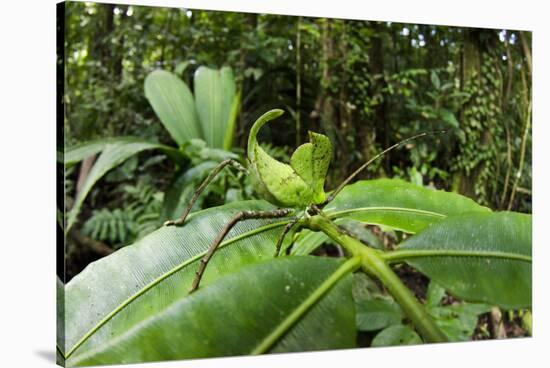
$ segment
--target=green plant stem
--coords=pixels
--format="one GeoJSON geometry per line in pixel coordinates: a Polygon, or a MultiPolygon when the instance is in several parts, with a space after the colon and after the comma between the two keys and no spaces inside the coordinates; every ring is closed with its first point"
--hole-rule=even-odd
{"type": "Polygon", "coordinates": [[[342,278],[360,266],[361,261],[359,257],[353,257],[344,263],[328,278],[305,300],[271,333],[250,353],[253,355],[262,354],[269,350],[273,345],[276,342],[294,325],[298,319],[302,318],[306,311],[318,302],[321,297],[326,293],[342,278]]]}
{"type": "Polygon", "coordinates": [[[433,320],[411,292],[402,282],[382,257],[382,253],[364,245],[356,239],[344,233],[332,222],[327,218],[321,215],[317,215],[306,220],[306,226],[315,231],[321,231],[343,247],[354,256],[359,256],[361,259],[361,266],[364,271],[378,278],[388,289],[395,299],[401,306],[405,313],[415,326],[426,342],[444,342],[448,340],[444,333],[438,327],[433,320]]]}

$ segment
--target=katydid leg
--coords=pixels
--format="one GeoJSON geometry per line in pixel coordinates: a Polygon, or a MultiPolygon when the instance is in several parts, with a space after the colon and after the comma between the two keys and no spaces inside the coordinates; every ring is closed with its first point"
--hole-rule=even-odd
{"type": "Polygon", "coordinates": [[[283,241],[285,237],[295,224],[299,221],[300,217],[296,217],[290,222],[286,225],[280,235],[276,244],[276,248],[275,252],[274,257],[277,257],[279,255],[283,241]]]}
{"type": "Polygon", "coordinates": [[[210,260],[220,244],[232,228],[240,221],[252,219],[266,219],[281,218],[289,215],[294,211],[291,209],[277,209],[270,211],[243,211],[236,213],[222,229],[213,242],[204,256],[200,261],[199,267],[195,274],[196,275],[193,281],[190,293],[194,292],[199,286],[203,274],[210,260]]]}
{"type": "Polygon", "coordinates": [[[179,219],[175,220],[169,220],[164,223],[165,226],[173,225],[178,226],[182,225],[189,214],[195,203],[198,199],[200,195],[208,185],[219,173],[223,168],[229,165],[242,172],[247,173],[247,170],[238,162],[232,159],[226,159],[216,166],[208,176],[203,181],[199,187],[194,193],[188,205],[179,219]]]}

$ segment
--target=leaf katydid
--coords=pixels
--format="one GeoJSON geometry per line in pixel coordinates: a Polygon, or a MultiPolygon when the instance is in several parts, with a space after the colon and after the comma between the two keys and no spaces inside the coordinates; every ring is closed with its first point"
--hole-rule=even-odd
{"type": "MultiPolygon", "coordinates": [[[[268,122],[282,115],[284,111],[280,109],[273,109],[260,116],[253,125],[249,134],[247,149],[247,163],[248,169],[242,166],[238,161],[231,159],[224,160],[213,170],[201,184],[192,197],[187,207],[179,219],[166,221],[165,226],[179,226],[183,225],[194,204],[202,192],[221,170],[227,166],[252,175],[255,189],[259,196],[282,208],[270,211],[243,211],[236,213],[224,227],[215,239],[201,261],[191,288],[190,292],[197,290],[207,264],[226,235],[238,222],[250,219],[271,219],[287,217],[300,212],[307,216],[318,214],[322,214],[322,208],[333,200],[343,188],[371,163],[388,152],[410,141],[437,132],[425,132],[403,140],[387,148],[363,164],[349,176],[333,191],[328,194],[324,191],[324,183],[332,156],[332,144],[327,136],[309,131],[310,142],[300,145],[291,156],[289,164],[278,161],[265,152],[257,142],[257,135],[262,126],[268,122]]],[[[281,234],[276,245],[275,256],[279,254],[282,242],[285,236],[300,219],[302,215],[296,216],[286,225],[281,234]]]]}

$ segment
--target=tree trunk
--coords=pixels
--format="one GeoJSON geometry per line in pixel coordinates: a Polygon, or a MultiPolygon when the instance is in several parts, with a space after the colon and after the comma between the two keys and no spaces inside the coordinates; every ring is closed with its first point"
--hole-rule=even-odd
{"type": "MultiPolygon", "coordinates": [[[[464,42],[461,57],[461,88],[464,90],[469,83],[475,78],[480,78],[481,72],[481,54],[478,34],[476,30],[467,30],[464,35],[464,42]]],[[[472,173],[468,173],[463,170],[458,174],[458,179],[456,183],[457,189],[460,193],[473,198],[475,197],[475,185],[477,176],[478,168],[475,168],[472,173]]],[[[460,112],[460,121],[462,126],[466,125],[465,116],[466,110],[471,109],[475,103],[474,95],[470,102],[469,102],[463,106],[460,112]]]]}
{"type": "MultiPolygon", "coordinates": [[[[372,88],[372,94],[380,93],[385,84],[384,77],[384,62],[383,31],[380,23],[377,22],[372,24],[373,31],[372,44],[371,48],[369,50],[369,63],[371,76],[380,76],[373,85],[372,88]]],[[[378,142],[385,148],[390,147],[390,126],[386,119],[386,115],[387,103],[385,97],[380,104],[375,108],[374,115],[374,124],[376,131],[376,135],[379,136],[378,142]]],[[[390,156],[386,154],[383,158],[384,165],[383,166],[386,175],[390,174],[390,156]]]]}

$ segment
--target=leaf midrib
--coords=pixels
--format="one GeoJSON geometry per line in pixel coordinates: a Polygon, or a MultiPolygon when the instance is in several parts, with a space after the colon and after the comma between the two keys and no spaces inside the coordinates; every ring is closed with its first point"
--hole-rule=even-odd
{"type": "Polygon", "coordinates": [[[403,212],[424,215],[441,218],[445,218],[448,216],[443,214],[431,211],[425,210],[421,210],[412,208],[404,207],[393,207],[379,206],[377,207],[361,207],[331,212],[328,209],[329,214],[328,218],[334,218],[352,213],[359,212],[382,211],[399,212],[403,212]]]}
{"type": "Polygon", "coordinates": [[[251,350],[250,355],[256,355],[261,354],[269,350],[273,345],[277,341],[315,304],[341,279],[349,273],[361,265],[361,259],[358,257],[354,257],[346,261],[339,267],[326,279],[304,300],[279,324],[274,328],[272,332],[265,337],[260,342],[255,348],[251,350]]]}
{"type": "Polygon", "coordinates": [[[434,249],[403,249],[385,253],[382,256],[386,261],[391,263],[402,262],[414,258],[441,257],[463,257],[486,258],[492,258],[510,260],[528,262],[532,262],[532,257],[518,253],[495,251],[484,251],[462,250],[434,249]]]}
{"type": "MultiPolygon", "coordinates": [[[[144,286],[144,287],[126,299],[102,319],[75,343],[65,356],[66,360],[87,340],[104,325],[123,309],[165,279],[169,277],[182,269],[186,266],[194,262],[202,257],[206,254],[206,250],[190,258],[171,269],[144,286]]],[[[222,248],[235,242],[240,240],[287,224],[291,220],[286,220],[269,224],[239,235],[232,238],[221,243],[218,248],[222,248]]]]}

